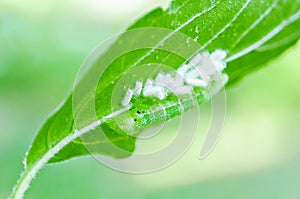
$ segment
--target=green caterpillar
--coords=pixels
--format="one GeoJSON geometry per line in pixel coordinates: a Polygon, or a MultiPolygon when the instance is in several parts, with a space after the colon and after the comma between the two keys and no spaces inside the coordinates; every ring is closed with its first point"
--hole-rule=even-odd
{"type": "Polygon", "coordinates": [[[226,56],[226,52],[221,50],[217,50],[211,54],[204,52],[193,57],[189,63],[190,64],[184,64],[176,70],[168,73],[160,72],[154,79],[148,78],[144,83],[140,81],[136,82],[135,88],[128,88],[125,95],[120,104],[124,107],[130,106],[129,110],[106,122],[111,129],[118,133],[136,136],[146,127],[154,123],[159,122],[166,121],[183,114],[185,112],[211,99],[212,91],[220,89],[228,80],[226,74],[222,74],[223,69],[227,66],[224,60],[226,56]]]}

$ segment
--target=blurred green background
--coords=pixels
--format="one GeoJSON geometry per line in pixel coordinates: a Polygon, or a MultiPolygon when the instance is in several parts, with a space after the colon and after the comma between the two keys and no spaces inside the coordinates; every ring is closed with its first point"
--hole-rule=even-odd
{"type": "MultiPolygon", "coordinates": [[[[46,166],[33,182],[25,198],[35,199],[72,198],[189,198],[248,199],[253,198],[264,199],[299,198],[300,168],[300,122],[300,93],[299,86],[300,66],[300,44],[287,51],[282,57],[271,62],[267,67],[247,77],[237,85],[227,90],[227,114],[223,134],[213,152],[204,160],[197,159],[206,127],[201,127],[199,135],[184,157],[165,170],[145,175],[130,175],[114,171],[102,165],[91,157],[79,158],[64,164],[46,166]]],[[[126,0],[68,0],[64,1],[52,0],[39,1],[33,0],[0,0],[0,7],[0,174],[0,198],[7,198],[22,169],[22,160],[37,130],[47,116],[64,98],[70,90],[81,62],[96,45],[113,35],[125,29],[130,22],[143,13],[158,5],[167,5],[167,0],[154,1],[126,0]]],[[[203,109],[205,115],[207,107],[203,109]]]]}

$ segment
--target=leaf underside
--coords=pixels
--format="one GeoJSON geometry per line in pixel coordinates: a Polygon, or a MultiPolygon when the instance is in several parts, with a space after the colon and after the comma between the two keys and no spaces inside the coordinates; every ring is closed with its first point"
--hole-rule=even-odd
{"type": "MultiPolygon", "coordinates": [[[[300,36],[300,1],[290,0],[245,0],[237,1],[225,0],[221,1],[205,0],[174,0],[166,10],[158,8],[145,15],[127,29],[132,30],[137,28],[154,27],[166,28],[182,33],[195,40],[207,51],[212,52],[217,49],[222,49],[228,52],[228,57],[237,57],[229,60],[225,71],[229,77],[229,85],[248,74],[261,68],[263,64],[279,56],[289,47],[295,44],[300,36]],[[239,52],[246,52],[238,56],[239,52]],[[245,49],[251,49],[248,53],[245,49]]],[[[90,137],[91,142],[76,139],[65,147],[47,163],[53,163],[67,160],[74,157],[90,154],[85,145],[92,149],[92,153],[101,154],[117,158],[124,158],[134,151],[136,138],[118,128],[113,121],[109,120],[87,134],[87,141],[90,137]],[[94,134],[98,134],[97,142],[92,142],[94,134]],[[116,146],[123,150],[113,150],[116,146]],[[101,136],[102,131],[106,136],[101,136]]],[[[46,121],[38,133],[26,157],[26,166],[33,165],[61,140],[75,131],[74,123],[72,94],[58,110],[50,117],[46,121]]],[[[145,49],[128,53],[113,62],[103,76],[98,85],[95,98],[96,112],[98,119],[111,113],[111,99],[114,86],[111,82],[117,82],[125,71],[131,69],[132,65],[152,49],[145,49]]],[[[171,53],[156,49],[139,64],[154,63],[161,63],[176,69],[184,62],[182,58],[171,53]]],[[[134,115],[137,110],[150,110],[156,101],[147,102],[142,98],[131,110],[130,114],[134,115]]],[[[174,100],[168,98],[165,103],[174,100]]]]}

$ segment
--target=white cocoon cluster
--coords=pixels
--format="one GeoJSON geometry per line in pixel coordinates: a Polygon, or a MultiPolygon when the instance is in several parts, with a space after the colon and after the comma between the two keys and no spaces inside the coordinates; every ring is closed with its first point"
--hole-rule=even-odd
{"type": "MultiPolygon", "coordinates": [[[[226,62],[224,61],[227,55],[225,51],[221,50],[217,50],[212,53],[204,52],[197,54],[192,58],[188,64],[184,64],[175,71],[168,73],[160,72],[154,79],[148,78],[144,84],[138,80],[134,89],[128,89],[126,93],[122,102],[122,105],[125,106],[129,105],[132,98],[135,96],[137,97],[142,94],[145,97],[153,97],[157,98],[161,100],[165,99],[170,93],[177,95],[193,95],[193,87],[207,87],[217,74],[219,76],[226,67],[226,62]]],[[[225,74],[222,75],[223,79],[221,83],[223,87],[227,82],[229,77],[225,74]]]]}

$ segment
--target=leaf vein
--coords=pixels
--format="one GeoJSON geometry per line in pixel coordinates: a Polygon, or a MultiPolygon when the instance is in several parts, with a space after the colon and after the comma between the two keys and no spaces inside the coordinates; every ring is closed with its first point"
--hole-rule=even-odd
{"type": "Polygon", "coordinates": [[[132,67],[136,66],[142,61],[149,56],[159,47],[164,44],[165,40],[166,41],[186,26],[192,22],[196,19],[210,11],[214,8],[216,7],[216,5],[212,5],[212,6],[197,14],[190,18],[184,23],[177,28],[171,33],[169,34],[164,38],[155,46],[147,53],[143,56],[137,61],[132,65],[132,67]]]}
{"type": "Polygon", "coordinates": [[[240,10],[237,13],[229,23],[225,26],[216,34],[200,48],[197,52],[198,52],[204,49],[208,46],[223,33],[233,24],[242,13],[247,7],[251,1],[252,0],[247,0],[240,10]]]}
{"type": "Polygon", "coordinates": [[[300,19],[300,11],[299,11],[293,15],[289,18],[283,21],[278,25],[270,32],[259,40],[253,44],[249,46],[243,50],[231,56],[224,61],[229,62],[230,62],[239,58],[249,53],[258,48],[267,42],[282,31],[284,28],[291,24],[300,19]]]}
{"type": "Polygon", "coordinates": [[[237,39],[235,43],[234,43],[232,48],[236,47],[237,43],[238,45],[242,39],[247,36],[249,32],[255,28],[256,26],[260,24],[260,22],[264,20],[273,10],[277,5],[278,4],[278,0],[277,0],[270,6],[272,7],[270,7],[257,19],[248,29],[244,31],[242,35],[237,39]]]}

